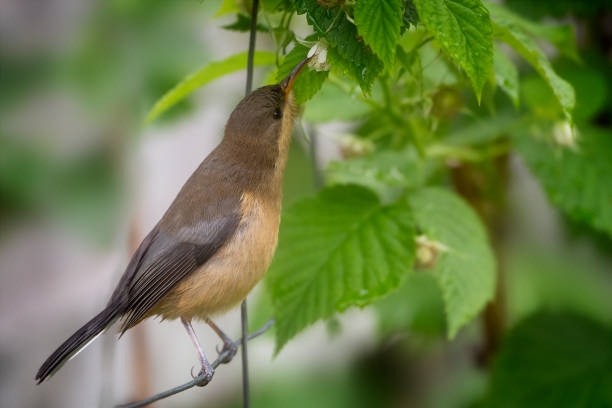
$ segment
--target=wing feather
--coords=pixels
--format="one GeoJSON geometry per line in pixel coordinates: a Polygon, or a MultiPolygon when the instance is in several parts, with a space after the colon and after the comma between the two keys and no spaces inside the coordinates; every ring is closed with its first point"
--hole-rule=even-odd
{"type": "Polygon", "coordinates": [[[232,236],[240,223],[241,189],[236,187],[239,183],[229,181],[227,169],[218,166],[216,157],[212,153],[190,177],[160,221],[146,237],[133,256],[110,301],[115,307],[119,309],[123,319],[121,329],[121,334],[146,317],[148,313],[174,286],[209,260],[232,236]]]}
{"type": "Polygon", "coordinates": [[[237,219],[233,220],[228,218],[225,225],[221,228],[214,228],[215,233],[206,237],[208,242],[199,244],[190,242],[180,241],[159,232],[156,239],[174,240],[173,245],[163,245],[166,249],[153,255],[154,259],[142,262],[142,270],[138,271],[133,281],[129,287],[129,298],[121,328],[122,333],[143,319],[154,305],[160,300],[179,282],[206,262],[226,241],[235,229],[238,223],[237,219]]]}

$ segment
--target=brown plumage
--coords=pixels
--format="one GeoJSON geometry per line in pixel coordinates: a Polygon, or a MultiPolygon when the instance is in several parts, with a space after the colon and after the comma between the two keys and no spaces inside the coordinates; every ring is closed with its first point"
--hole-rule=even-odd
{"type": "Polygon", "coordinates": [[[132,257],[106,308],[61,345],[45,362],[35,377],[39,384],[111,324],[120,319],[122,333],[149,316],[158,315],[165,319],[182,319],[200,354],[204,371],[212,378],[212,372],[189,323],[193,318],[206,320],[219,334],[229,348],[228,338],[208,319],[239,304],[262,277],[269,266],[276,248],[282,195],[282,182],[296,110],[290,90],[294,80],[307,61],[303,61],[282,84],[263,87],[251,93],[238,104],[228,120],[223,140],[192,174],[159,222],[145,238],[132,257]]]}

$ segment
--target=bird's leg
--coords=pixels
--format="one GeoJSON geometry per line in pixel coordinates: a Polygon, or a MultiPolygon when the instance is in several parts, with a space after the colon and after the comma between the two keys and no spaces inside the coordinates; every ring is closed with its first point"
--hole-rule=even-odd
{"type": "Polygon", "coordinates": [[[191,324],[191,321],[181,317],[181,321],[188,333],[198,353],[200,360],[202,368],[198,376],[205,374],[203,381],[198,384],[198,386],[204,386],[210,382],[214,374],[214,370],[208,361],[199,343],[198,339],[194,330],[191,324]]]}
{"type": "Polygon", "coordinates": [[[225,364],[229,363],[237,353],[237,346],[232,339],[228,336],[211,320],[207,318],[206,322],[216,333],[220,337],[223,342],[223,346],[220,351],[217,347],[217,351],[220,355],[227,351],[229,353],[223,358],[221,362],[225,364]]]}

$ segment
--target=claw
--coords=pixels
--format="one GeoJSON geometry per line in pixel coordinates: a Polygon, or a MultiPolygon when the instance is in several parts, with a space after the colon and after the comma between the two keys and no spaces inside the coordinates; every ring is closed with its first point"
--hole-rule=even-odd
{"type": "Polygon", "coordinates": [[[209,367],[203,366],[197,376],[193,376],[193,367],[191,372],[191,376],[195,379],[202,377],[201,381],[199,381],[196,385],[200,387],[202,387],[208,384],[212,379],[214,374],[214,370],[212,367],[208,366],[209,367]]]}
{"type": "Polygon", "coordinates": [[[221,363],[226,364],[232,361],[232,360],[236,354],[238,348],[236,344],[232,342],[225,342],[220,352],[218,349],[217,350],[220,355],[226,352],[230,352],[222,359],[221,363]]]}

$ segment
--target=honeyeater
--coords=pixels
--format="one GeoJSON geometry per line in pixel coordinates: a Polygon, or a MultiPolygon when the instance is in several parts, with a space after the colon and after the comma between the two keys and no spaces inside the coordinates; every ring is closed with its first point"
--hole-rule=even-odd
{"type": "Polygon", "coordinates": [[[270,264],[277,244],[282,194],[282,182],[297,108],[291,90],[295,80],[309,60],[305,59],[280,83],[260,88],[247,95],[235,108],[226,124],[223,139],[191,175],[161,219],[143,240],[133,255],[105,308],[71,336],[43,363],[35,377],[37,383],[41,383],[112,324],[119,320],[121,334],[150,316],[160,316],[164,319],[181,319],[198,352],[206,382],[211,381],[214,371],[206,358],[191,325],[193,319],[202,319],[217,333],[232,357],[236,352],[234,343],[212,322],[211,317],[239,305],[258,281],[262,278],[270,264]]]}

